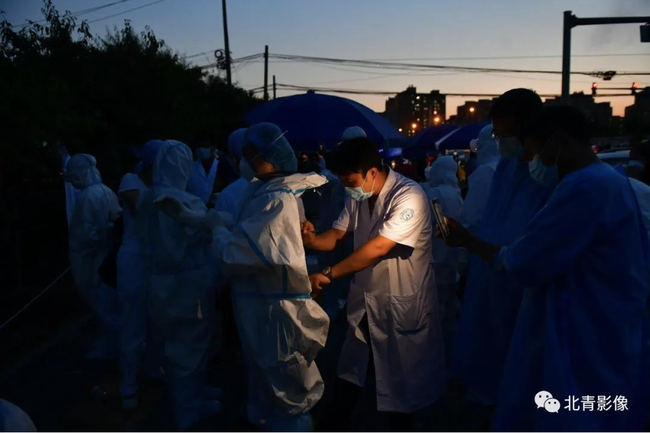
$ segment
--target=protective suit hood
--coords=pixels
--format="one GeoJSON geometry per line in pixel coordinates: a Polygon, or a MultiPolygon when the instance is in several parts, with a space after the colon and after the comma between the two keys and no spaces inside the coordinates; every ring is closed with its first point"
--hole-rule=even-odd
{"type": "Polygon", "coordinates": [[[431,169],[429,171],[429,185],[432,187],[443,185],[449,185],[458,188],[458,180],[457,176],[458,166],[452,156],[444,156],[439,158],[431,165],[431,169]]]}
{"type": "Polygon", "coordinates": [[[185,192],[187,185],[190,175],[192,163],[192,153],[188,146],[180,142],[173,140],[166,140],[161,146],[156,155],[153,166],[153,182],[154,186],[168,186],[185,192]]]}
{"type": "Polygon", "coordinates": [[[494,161],[498,161],[501,156],[498,149],[496,141],[492,136],[493,128],[491,124],[483,128],[480,132],[477,139],[477,156],[479,164],[482,165],[487,164],[494,161]]]}
{"type": "Polygon", "coordinates": [[[94,184],[100,183],[102,182],[100,173],[96,167],[96,160],[92,155],[86,154],[76,154],[70,158],[66,166],[66,172],[64,176],[65,181],[69,182],[76,189],[82,190],[94,184]]]}

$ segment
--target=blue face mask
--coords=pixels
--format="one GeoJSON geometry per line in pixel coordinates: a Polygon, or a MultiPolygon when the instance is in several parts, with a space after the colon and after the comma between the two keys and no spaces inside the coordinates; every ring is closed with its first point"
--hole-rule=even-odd
{"type": "Polygon", "coordinates": [[[241,177],[245,179],[250,182],[254,179],[256,175],[249,163],[243,158],[241,158],[239,164],[239,169],[241,177]]]}
{"type": "Polygon", "coordinates": [[[529,171],[532,179],[544,186],[551,188],[555,187],[559,181],[559,176],[557,168],[557,165],[549,166],[544,165],[539,155],[535,155],[532,161],[529,162],[529,171]]]}
{"type": "Polygon", "coordinates": [[[208,147],[200,147],[195,150],[195,151],[197,158],[202,161],[208,160],[214,156],[214,154],[210,148],[208,147]]]}
{"type": "Polygon", "coordinates": [[[375,179],[373,182],[370,192],[366,192],[363,188],[367,180],[367,174],[363,184],[359,187],[352,188],[348,187],[345,188],[348,195],[354,200],[360,202],[368,199],[372,197],[375,184],[375,179]]]}
{"type": "Polygon", "coordinates": [[[513,158],[520,159],[524,154],[524,149],[520,140],[516,137],[500,137],[497,142],[499,151],[502,156],[508,158],[513,158]]]}

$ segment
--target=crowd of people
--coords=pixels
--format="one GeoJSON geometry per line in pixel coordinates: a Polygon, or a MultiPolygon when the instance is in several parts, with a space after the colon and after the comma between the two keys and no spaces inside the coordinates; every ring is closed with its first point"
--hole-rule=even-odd
{"type": "Polygon", "coordinates": [[[299,157],[277,125],[262,123],[236,130],[228,137],[228,152],[217,159],[209,139],[201,139],[194,150],[175,140],[153,140],[136,149],[140,164],[123,178],[116,194],[103,184],[93,156],[79,153],[68,158],[64,174],[69,194],[70,258],[75,284],[102,326],[90,356],[119,357],[122,405],[127,410],[138,407],[138,373],[167,381],[176,427],[181,431],[220,411],[221,390],[206,385],[205,372],[215,339],[239,340],[246,368],[248,421],[264,431],[309,431],[315,427],[310,414],[328,386],[335,396],[315,425],[321,431],[348,431],[356,402],[371,384],[375,411],[387,413],[390,431],[413,431],[416,415],[444,400],[451,382],[459,382],[465,391],[462,430],[641,430],[648,413],[648,323],[650,188],[644,183],[645,165],[638,160],[620,171],[600,162],[590,147],[585,117],[569,106],[545,107],[536,92],[514,88],[497,99],[491,113],[491,122],[470,145],[475,158],[465,196],[459,186],[459,163],[451,156],[439,156],[425,170],[422,184],[390,168],[373,141],[358,126],[345,131],[338,146],[325,154],[299,157]],[[327,344],[329,324],[342,309],[347,317],[348,332],[338,358],[338,382],[324,383],[316,357],[327,344]],[[591,401],[592,410],[546,410],[535,402],[540,391],[561,402],[576,396],[580,405],[591,401]],[[602,395],[625,400],[625,407],[608,410],[593,409],[602,395]],[[450,231],[445,235],[437,226],[430,200],[438,200],[450,231]],[[118,244],[116,288],[107,273],[107,262],[118,244]],[[222,319],[222,335],[215,336],[215,305],[227,301],[222,319]]]}

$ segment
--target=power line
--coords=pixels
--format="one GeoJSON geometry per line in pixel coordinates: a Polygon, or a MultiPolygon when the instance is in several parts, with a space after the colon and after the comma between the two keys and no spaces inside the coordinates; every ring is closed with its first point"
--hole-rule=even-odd
{"type": "MultiPolygon", "coordinates": [[[[284,90],[307,91],[311,90],[316,92],[327,93],[353,94],[360,95],[366,95],[389,96],[401,93],[401,91],[362,90],[354,89],[319,88],[311,86],[303,86],[287,84],[279,84],[278,82],[277,87],[284,90]]],[[[440,92],[446,96],[461,97],[475,97],[492,98],[500,96],[500,93],[466,93],[440,92]]],[[[596,97],[628,97],[633,95],[626,93],[619,93],[617,94],[603,94],[593,95],[596,97]]],[[[559,97],[559,94],[541,94],[538,96],[546,98],[559,97]]]]}
{"type": "MultiPolygon", "coordinates": [[[[561,55],[535,55],[533,56],[498,56],[476,57],[459,57],[425,58],[395,58],[373,59],[365,59],[371,61],[452,61],[475,60],[498,60],[531,59],[560,58],[563,56],[561,55]]],[[[590,54],[572,55],[572,58],[610,57],[625,57],[650,56],[650,54],[644,53],[631,53],[627,54],[617,53],[607,53],[603,54],[590,54]]]]}
{"type": "MultiPolygon", "coordinates": [[[[517,69],[475,67],[440,65],[433,65],[402,63],[370,61],[346,59],[305,56],[278,54],[271,54],[270,57],[281,60],[310,63],[331,63],[350,66],[374,68],[406,70],[447,70],[484,73],[486,72],[507,73],[546,74],[561,74],[562,71],[517,69]]],[[[570,73],[574,75],[601,76],[599,72],[574,71],[570,73]]],[[[650,75],[650,72],[621,72],[616,75],[650,75]]]]}
{"type": "Polygon", "coordinates": [[[166,0],[157,0],[152,2],[130,9],[114,14],[93,20],[88,22],[89,24],[97,22],[116,17],[121,15],[148,7],[162,2],[166,0]]]}
{"type": "MultiPolygon", "coordinates": [[[[133,0],[120,0],[98,6],[78,11],[70,13],[70,17],[77,17],[101,10],[120,4],[128,2],[133,0]]],[[[38,24],[43,23],[47,21],[46,19],[40,19],[42,20],[28,22],[18,25],[11,26],[12,28],[21,27],[25,27],[31,24],[38,24]]]]}

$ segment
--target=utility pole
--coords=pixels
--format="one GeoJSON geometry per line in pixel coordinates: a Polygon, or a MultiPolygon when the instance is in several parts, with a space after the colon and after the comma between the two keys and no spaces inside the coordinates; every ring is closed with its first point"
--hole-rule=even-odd
{"type": "Polygon", "coordinates": [[[268,64],[269,54],[268,45],[265,46],[264,59],[264,101],[268,101],[269,99],[268,86],[268,64]]]}
{"type": "Polygon", "coordinates": [[[276,77],[277,76],[273,75],[273,98],[275,101],[276,97],[276,77]]]}
{"type": "Polygon", "coordinates": [[[226,62],[226,70],[227,82],[228,86],[232,86],[231,65],[231,61],[230,52],[228,31],[227,18],[227,11],[226,0],[222,0],[223,29],[224,31],[225,56],[226,62]]]}
{"type": "Polygon", "coordinates": [[[650,16],[640,17],[613,17],[591,18],[578,18],[569,11],[564,11],[563,41],[562,82],[562,102],[566,104],[570,102],[570,63],[571,41],[571,30],[575,27],[585,25],[629,24],[638,23],[645,24],[645,26],[641,26],[641,42],[648,42],[647,34],[648,32],[647,27],[650,23],[650,16]]]}

